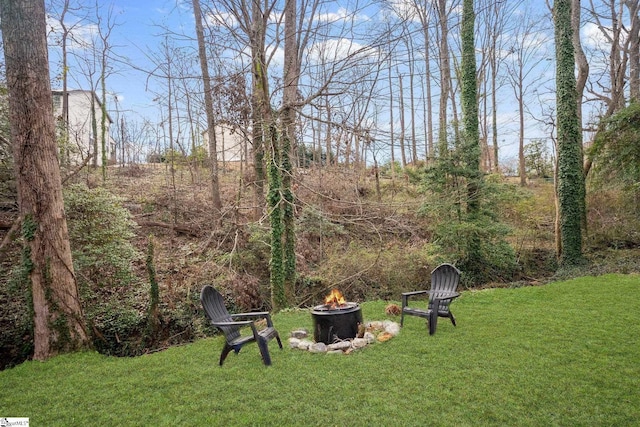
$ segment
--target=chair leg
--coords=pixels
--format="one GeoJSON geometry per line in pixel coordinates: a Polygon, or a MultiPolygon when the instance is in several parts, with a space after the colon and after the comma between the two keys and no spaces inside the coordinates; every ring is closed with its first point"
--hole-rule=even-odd
{"type": "Polygon", "coordinates": [[[401,313],[401,322],[400,326],[402,327],[403,326],[404,314],[404,309],[401,313]]]}
{"type": "Polygon", "coordinates": [[[283,349],[283,347],[280,337],[278,333],[276,333],[276,339],[280,349],[283,349]]]}
{"type": "Polygon", "coordinates": [[[456,323],[455,319],[452,313],[450,311],[449,313],[449,317],[451,321],[454,326],[457,326],[456,323]]]}
{"type": "Polygon", "coordinates": [[[438,315],[436,310],[432,310],[429,314],[429,318],[428,322],[429,326],[429,334],[432,335],[435,333],[437,324],[438,315]]]}
{"type": "Polygon", "coordinates": [[[224,361],[230,352],[233,348],[232,346],[225,342],[225,344],[220,357],[219,365],[222,366],[224,362],[224,361]]]}
{"type": "Polygon", "coordinates": [[[268,348],[267,342],[268,341],[262,338],[259,338],[257,341],[263,362],[267,366],[271,365],[271,360],[268,348]]]}

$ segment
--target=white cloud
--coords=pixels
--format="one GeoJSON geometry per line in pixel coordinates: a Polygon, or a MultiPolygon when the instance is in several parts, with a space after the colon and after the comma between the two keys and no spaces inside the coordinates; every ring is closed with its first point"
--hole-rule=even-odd
{"type": "Polygon", "coordinates": [[[588,48],[599,49],[608,49],[608,42],[605,35],[599,27],[594,23],[588,23],[582,28],[581,35],[583,45],[588,48]]]}
{"type": "Polygon", "coordinates": [[[212,26],[221,26],[234,27],[238,25],[238,21],[233,14],[226,12],[215,12],[217,13],[207,14],[206,19],[208,24],[212,26]]]}
{"type": "Polygon", "coordinates": [[[335,24],[342,22],[347,23],[351,23],[357,21],[367,21],[370,19],[367,15],[354,13],[350,11],[343,7],[339,7],[336,11],[332,12],[327,12],[318,14],[315,18],[316,21],[321,22],[335,24]]]}
{"type": "Polygon", "coordinates": [[[331,62],[343,60],[355,54],[359,54],[366,55],[366,46],[345,38],[341,38],[339,39],[332,39],[322,42],[314,44],[311,48],[309,54],[311,60],[322,63],[323,62],[331,62]]]}
{"type": "MultiPolygon", "coordinates": [[[[76,22],[64,22],[69,32],[67,40],[67,48],[69,51],[76,50],[83,50],[93,48],[95,37],[99,34],[97,25],[93,24],[83,24],[76,22]]],[[[63,35],[63,31],[62,26],[59,21],[51,17],[47,17],[48,39],[48,44],[51,46],[59,46],[63,35]]]]}

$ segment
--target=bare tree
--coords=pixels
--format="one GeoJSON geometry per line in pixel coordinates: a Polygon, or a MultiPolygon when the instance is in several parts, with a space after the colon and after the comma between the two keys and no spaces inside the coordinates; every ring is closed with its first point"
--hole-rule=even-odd
{"type": "Polygon", "coordinates": [[[106,81],[112,70],[108,69],[109,58],[112,48],[110,41],[111,34],[116,24],[113,14],[113,6],[109,7],[105,20],[100,15],[100,11],[98,3],[96,1],[96,14],[98,30],[98,35],[100,42],[100,83],[101,93],[100,138],[101,168],[103,184],[106,180],[108,160],[111,154],[108,150],[107,138],[108,140],[107,125],[108,116],[107,107],[107,96],[106,81]]]}
{"type": "Polygon", "coordinates": [[[198,43],[198,54],[201,66],[204,89],[204,98],[207,121],[207,130],[209,137],[209,147],[211,171],[211,187],[215,221],[219,218],[222,207],[222,202],[220,196],[218,172],[217,145],[215,127],[215,117],[212,96],[212,89],[206,50],[204,32],[202,21],[202,13],[199,0],[192,0],[195,18],[197,39],[198,43]]]}
{"type": "Polygon", "coordinates": [[[282,172],[282,209],[284,260],[284,288],[286,301],[293,302],[296,272],[294,198],[292,187],[293,166],[291,160],[296,144],[296,111],[295,107],[298,100],[298,88],[300,76],[300,43],[297,18],[298,12],[298,2],[294,0],[287,0],[285,4],[284,17],[285,21],[284,36],[284,71],[283,78],[284,82],[282,108],[280,112],[282,128],[281,168],[282,172]]]}
{"type": "Polygon", "coordinates": [[[451,74],[449,40],[449,31],[448,27],[449,23],[449,8],[446,0],[437,0],[436,10],[437,10],[439,25],[439,52],[440,74],[439,129],[439,140],[438,144],[440,156],[444,156],[448,149],[447,134],[448,113],[447,109],[448,103],[448,97],[451,90],[451,74]]]}
{"type": "Polygon", "coordinates": [[[1,0],[0,12],[9,92],[11,131],[19,198],[20,214],[23,219],[23,232],[28,258],[24,265],[29,274],[34,312],[34,359],[43,360],[55,354],[89,346],[89,341],[75,280],[62,194],[62,189],[53,116],[46,37],[44,0],[1,0]]]}
{"type": "Polygon", "coordinates": [[[399,142],[401,153],[402,164],[403,168],[407,166],[406,143],[406,132],[405,111],[404,94],[403,79],[403,75],[398,71],[397,73],[399,86],[399,90],[398,94],[399,98],[400,131],[399,142]]]}
{"type": "Polygon", "coordinates": [[[520,0],[503,1],[487,0],[481,0],[477,10],[479,24],[476,30],[478,35],[477,39],[481,44],[480,50],[482,57],[479,67],[479,83],[483,85],[485,89],[481,91],[484,114],[481,114],[483,135],[483,159],[485,163],[485,170],[492,170],[499,174],[499,146],[498,109],[498,95],[504,82],[501,74],[503,62],[507,57],[504,53],[512,39],[511,33],[521,24],[517,16],[522,14],[519,10],[524,1],[520,0]],[[491,123],[490,130],[488,122],[490,118],[491,123]],[[490,155],[490,147],[493,151],[490,155]]]}
{"type": "MultiPolygon", "coordinates": [[[[598,62],[605,65],[600,67],[591,66],[589,70],[589,79],[585,85],[591,101],[601,105],[600,122],[609,117],[624,106],[627,95],[636,94],[639,82],[636,78],[640,68],[638,61],[640,57],[638,50],[640,43],[640,26],[638,14],[640,6],[638,0],[602,0],[596,3],[589,1],[588,18],[599,29],[599,36],[605,43],[597,43],[588,54],[593,58],[600,58],[598,62]],[[629,93],[626,92],[628,80],[629,93]]],[[[584,169],[585,177],[589,173],[594,159],[590,156],[585,161],[584,169]]],[[[573,16],[574,21],[580,18],[573,16]]]]}
{"type": "Polygon", "coordinates": [[[587,58],[582,47],[580,34],[581,22],[581,9],[580,0],[573,0],[571,22],[573,29],[573,39],[572,39],[575,55],[576,64],[578,73],[576,82],[576,86],[578,106],[578,119],[581,126],[582,126],[582,112],[583,96],[589,73],[589,66],[587,58]]]}
{"type": "Polygon", "coordinates": [[[509,54],[505,61],[508,74],[508,79],[518,106],[519,128],[519,144],[518,149],[520,185],[526,186],[525,147],[525,116],[526,112],[525,101],[530,92],[537,87],[537,84],[544,75],[545,67],[541,70],[539,66],[547,61],[542,47],[548,43],[549,39],[544,27],[539,24],[545,21],[529,10],[521,15],[522,20],[511,35],[513,41],[509,48],[509,54]]]}
{"type": "Polygon", "coordinates": [[[433,145],[433,126],[432,115],[433,117],[431,94],[432,85],[431,64],[431,41],[430,26],[433,19],[433,8],[430,2],[425,2],[418,0],[412,0],[412,5],[419,19],[422,28],[424,40],[424,52],[425,68],[424,85],[425,89],[423,93],[424,102],[425,106],[424,110],[425,118],[425,158],[427,162],[433,155],[434,148],[433,145]]]}
{"type": "Polygon", "coordinates": [[[72,6],[70,0],[62,0],[60,7],[61,8],[57,19],[61,29],[60,39],[61,55],[62,102],[62,108],[61,127],[63,143],[61,145],[61,164],[66,165],[70,160],[70,149],[69,144],[70,140],[69,129],[69,106],[68,91],[69,69],[69,62],[68,47],[70,42],[72,42],[72,33],[83,21],[79,19],[75,22],[69,23],[67,20],[71,13],[78,11],[80,8],[76,6],[72,6]]]}
{"type": "Polygon", "coordinates": [[[624,3],[628,10],[628,14],[630,18],[630,23],[628,26],[628,33],[629,67],[629,92],[631,100],[640,101],[640,0],[626,0],[624,3]]]}

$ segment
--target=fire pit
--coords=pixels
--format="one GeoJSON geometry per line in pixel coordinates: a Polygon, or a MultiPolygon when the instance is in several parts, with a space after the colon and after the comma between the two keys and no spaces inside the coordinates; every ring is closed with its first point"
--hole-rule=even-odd
{"type": "Polygon", "coordinates": [[[342,340],[351,339],[356,337],[358,333],[358,326],[363,323],[361,310],[358,304],[353,302],[347,302],[339,291],[334,289],[329,296],[325,297],[325,304],[315,306],[311,312],[314,326],[314,341],[329,344],[342,340]]]}

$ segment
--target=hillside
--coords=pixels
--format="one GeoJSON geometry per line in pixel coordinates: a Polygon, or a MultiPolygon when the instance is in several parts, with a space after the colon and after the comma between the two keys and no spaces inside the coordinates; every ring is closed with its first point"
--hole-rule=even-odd
{"type": "MultiPolygon", "coordinates": [[[[139,254],[134,263],[134,275],[127,284],[106,286],[77,272],[96,347],[106,354],[133,355],[187,341],[210,332],[204,324],[199,302],[199,292],[204,284],[213,284],[224,291],[230,304],[240,311],[269,309],[269,231],[262,200],[255,202],[252,175],[239,168],[226,168],[220,178],[224,210],[221,225],[213,223],[208,170],[176,166],[173,174],[167,164],[110,168],[105,188],[118,196],[136,224],[133,243],[139,254]],[[147,314],[149,302],[148,256],[150,241],[153,246],[153,262],[160,293],[160,316],[158,329],[150,337],[147,328],[147,314]]],[[[433,203],[422,189],[419,171],[409,170],[392,178],[388,170],[381,171],[378,181],[373,171],[333,167],[316,169],[299,169],[294,178],[295,203],[297,222],[297,257],[298,279],[295,290],[295,306],[306,307],[317,304],[331,288],[338,287],[352,302],[379,299],[397,301],[402,291],[422,288],[427,285],[430,270],[441,262],[457,262],[446,258],[441,246],[433,240],[434,223],[454,220],[420,214],[425,204],[433,203]]],[[[534,182],[524,189],[501,179],[489,177],[500,184],[502,197],[499,218],[512,229],[507,239],[516,256],[516,266],[502,272],[485,284],[464,280],[464,287],[517,286],[546,283],[555,273],[553,185],[549,181],[534,182]]],[[[18,362],[28,356],[30,349],[30,319],[27,308],[28,294],[18,283],[15,267],[20,265],[19,241],[5,246],[2,262],[0,302],[5,308],[2,318],[2,366],[18,362]]],[[[594,220],[587,253],[592,263],[579,272],[564,272],[564,275],[638,271],[638,247],[631,244],[624,250],[600,243],[614,226],[594,220]]],[[[99,174],[84,172],[73,177],[67,184],[82,183],[91,188],[100,188],[99,174]]],[[[0,222],[11,225],[16,212],[9,207],[1,212],[0,222]]],[[[590,218],[602,218],[604,210],[614,208],[605,204],[590,209],[590,218]]],[[[0,235],[4,239],[7,233],[5,226],[0,235]]]]}

